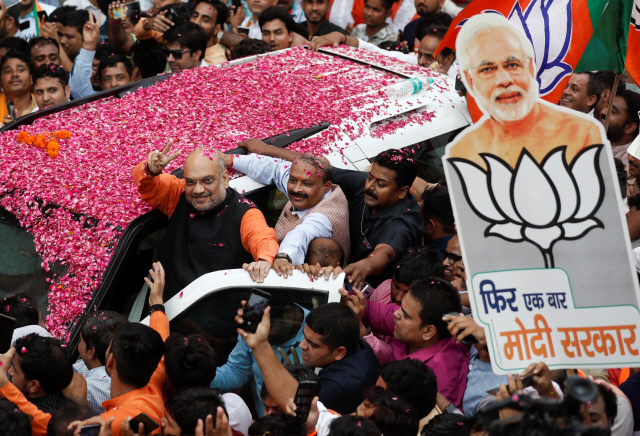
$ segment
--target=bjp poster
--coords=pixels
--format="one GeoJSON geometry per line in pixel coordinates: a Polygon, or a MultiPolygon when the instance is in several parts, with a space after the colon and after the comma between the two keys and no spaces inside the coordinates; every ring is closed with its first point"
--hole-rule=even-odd
{"type": "Polygon", "coordinates": [[[467,20],[457,36],[456,51],[463,82],[484,114],[477,122],[463,131],[447,147],[443,162],[450,189],[467,276],[474,319],[485,327],[494,371],[501,374],[522,370],[533,362],[544,361],[551,368],[640,366],[640,312],[638,308],[640,296],[612,153],[603,128],[593,117],[554,105],[540,98],[533,47],[526,34],[498,14],[481,14],[467,20]]]}

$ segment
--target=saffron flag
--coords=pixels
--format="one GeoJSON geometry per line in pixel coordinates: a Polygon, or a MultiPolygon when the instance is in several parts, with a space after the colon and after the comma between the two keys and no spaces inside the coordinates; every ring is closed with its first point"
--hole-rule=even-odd
{"type": "MultiPolygon", "coordinates": [[[[453,21],[447,33],[441,42],[438,51],[445,47],[455,50],[455,42],[460,29],[470,17],[480,14],[498,14],[503,16],[524,33],[531,42],[534,48],[537,80],[541,98],[554,104],[558,102],[566,85],[582,56],[584,51],[610,0],[475,0],[466,7],[453,21]]],[[[468,101],[469,111],[475,122],[483,115],[470,97],[468,101]]]]}
{"type": "Polygon", "coordinates": [[[635,83],[640,85],[640,0],[635,0],[631,16],[628,33],[627,44],[627,54],[625,64],[625,68],[635,83]]]}

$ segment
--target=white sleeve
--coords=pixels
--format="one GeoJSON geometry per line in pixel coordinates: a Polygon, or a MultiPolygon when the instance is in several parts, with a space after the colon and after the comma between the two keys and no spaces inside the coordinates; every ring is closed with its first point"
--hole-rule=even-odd
{"type": "Polygon", "coordinates": [[[416,54],[405,54],[400,52],[394,51],[390,51],[382,49],[375,45],[364,41],[360,39],[358,39],[359,42],[358,47],[366,50],[372,52],[395,58],[401,61],[412,64],[418,64],[418,60],[416,54]]]}
{"type": "Polygon", "coordinates": [[[247,155],[234,155],[233,164],[233,169],[241,172],[258,182],[269,185],[273,184],[288,197],[287,184],[291,167],[291,163],[285,160],[270,157],[256,154],[247,155]]]}
{"type": "Polygon", "coordinates": [[[279,252],[288,254],[292,261],[292,266],[303,265],[310,242],[314,239],[319,237],[332,238],[333,235],[331,223],[327,217],[320,213],[312,213],[305,216],[301,222],[294,229],[287,233],[280,245],[279,252]]]}
{"type": "Polygon", "coordinates": [[[391,28],[396,34],[400,31],[403,31],[405,26],[412,20],[416,13],[415,2],[412,0],[403,0],[393,20],[390,24],[391,28]]]}
{"type": "Polygon", "coordinates": [[[334,414],[328,411],[328,410],[319,400],[317,406],[319,410],[319,416],[318,421],[316,425],[317,436],[329,436],[329,431],[330,425],[333,420],[339,418],[341,415],[334,414]]]}

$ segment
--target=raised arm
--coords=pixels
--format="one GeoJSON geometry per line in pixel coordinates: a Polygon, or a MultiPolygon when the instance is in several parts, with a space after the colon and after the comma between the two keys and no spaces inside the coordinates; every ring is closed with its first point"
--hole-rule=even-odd
{"type": "Polygon", "coordinates": [[[286,149],[276,147],[265,143],[257,139],[253,139],[241,142],[238,145],[247,149],[250,154],[252,153],[259,154],[285,160],[291,162],[293,162],[301,153],[286,149]]]}
{"type": "Polygon", "coordinates": [[[127,33],[121,25],[126,17],[115,17],[114,10],[124,6],[124,2],[116,1],[109,4],[107,31],[109,41],[115,46],[119,48],[123,53],[127,55],[131,53],[131,48],[134,44],[134,40],[133,36],[127,33]]]}

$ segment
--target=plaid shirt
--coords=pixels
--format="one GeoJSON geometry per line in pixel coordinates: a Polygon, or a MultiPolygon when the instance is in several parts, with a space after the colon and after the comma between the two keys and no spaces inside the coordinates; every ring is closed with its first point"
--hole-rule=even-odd
{"type": "Polygon", "coordinates": [[[351,36],[355,37],[364,41],[377,45],[385,41],[397,41],[398,35],[391,28],[388,24],[371,38],[368,37],[366,30],[366,24],[360,24],[355,27],[352,32],[351,36]]]}

